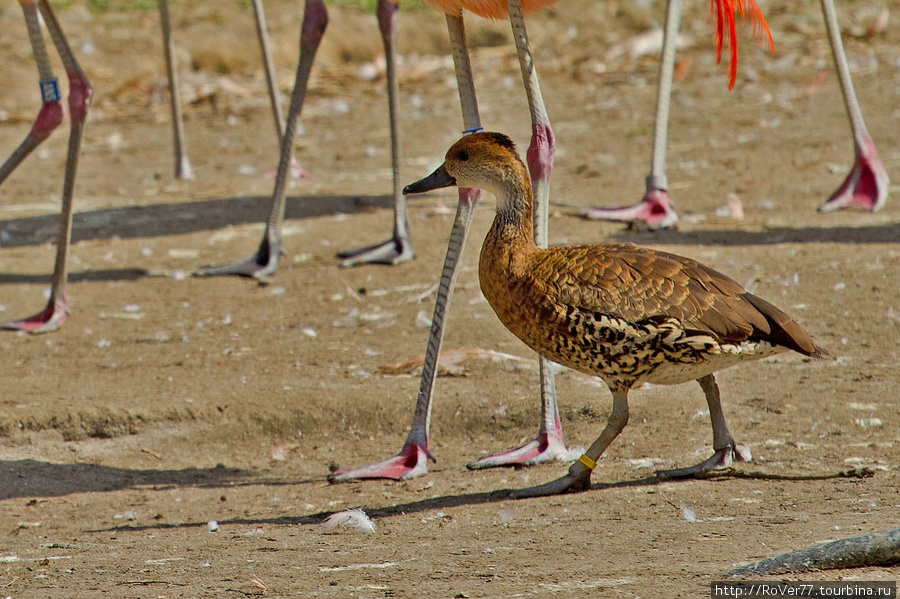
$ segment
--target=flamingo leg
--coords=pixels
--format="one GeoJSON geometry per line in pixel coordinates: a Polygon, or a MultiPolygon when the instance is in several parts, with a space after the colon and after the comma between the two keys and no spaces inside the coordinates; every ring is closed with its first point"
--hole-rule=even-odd
{"type": "MultiPolygon", "coordinates": [[[[382,462],[349,470],[339,470],[330,476],[331,481],[344,481],[375,478],[406,479],[422,475],[427,472],[427,459],[435,460],[429,451],[429,433],[438,358],[443,338],[445,316],[448,311],[458,273],[459,262],[481,192],[474,189],[460,189],[458,206],[451,233],[438,290],[413,419],[407,439],[399,454],[382,462]]],[[[462,17],[447,14],[447,20],[461,103],[465,133],[477,132],[481,127],[462,17]]]]}
{"type": "Polygon", "coordinates": [[[855,152],[854,165],[845,180],[829,199],[817,209],[821,212],[828,212],[851,206],[858,206],[874,212],[880,210],[886,202],[890,185],[889,177],[878,154],[873,141],[867,130],[854,89],[842,41],[833,0],[821,0],[823,14],[842,93],[849,118],[853,135],[855,152]]]}
{"type": "Polygon", "coordinates": [[[263,237],[256,253],[246,260],[219,266],[209,266],[194,271],[194,276],[229,276],[234,275],[262,279],[272,275],[277,271],[283,250],[280,238],[280,231],[285,212],[287,180],[291,169],[293,148],[299,116],[301,112],[315,55],[328,23],[327,11],[323,0],[306,0],[300,39],[300,53],[292,96],[282,140],[280,158],[269,212],[263,237]]]}
{"type": "Polygon", "coordinates": [[[413,259],[414,253],[410,237],[406,198],[402,193],[402,179],[400,168],[402,143],[399,122],[399,85],[396,70],[397,36],[399,13],[399,5],[389,0],[379,0],[377,8],[377,17],[384,45],[387,74],[387,84],[391,138],[391,149],[393,184],[393,235],[387,241],[359,249],[338,252],[342,267],[349,267],[370,263],[395,265],[413,259]]]}
{"type": "MultiPolygon", "coordinates": [[[[262,0],[252,0],[258,39],[260,46],[271,109],[280,147],[283,142],[285,127],[285,119],[280,99],[270,40],[262,0]]],[[[313,177],[304,170],[294,156],[291,157],[290,176],[296,179],[313,177]]]]}
{"type": "Polygon", "coordinates": [[[667,192],[668,184],[665,172],[668,122],[674,71],[677,37],[681,19],[683,0],[668,0],[663,45],[660,64],[650,172],[646,180],[646,192],[641,201],[633,206],[614,208],[587,208],[580,211],[582,217],[593,220],[625,222],[638,227],[654,229],[674,227],[679,219],[667,192]]]}
{"type": "MultiPolygon", "coordinates": [[[[541,92],[526,29],[520,0],[508,0],[509,16],[529,105],[533,132],[527,155],[527,161],[534,191],[534,221],[535,241],[541,247],[548,247],[550,180],[555,150],[555,140],[541,92]]],[[[477,469],[502,466],[530,465],[553,460],[570,460],[570,452],[565,445],[559,413],[554,374],[551,363],[540,357],[542,415],[539,430],[536,438],[518,447],[495,454],[489,455],[467,464],[468,469],[477,469]]]]}
{"type": "Polygon", "coordinates": [[[175,45],[172,33],[170,14],[168,0],[159,0],[158,4],[163,40],[163,44],[170,95],[170,101],[174,140],[175,162],[175,178],[182,180],[195,180],[196,176],[187,153],[179,82],[175,60],[175,45]]]}
{"type": "Polygon", "coordinates": [[[44,41],[40,28],[37,4],[36,0],[26,1],[20,0],[39,73],[43,104],[31,129],[23,141],[0,167],[0,183],[1,185],[26,157],[56,129],[63,120],[63,110],[61,102],[58,81],[53,73],[44,41]]]}
{"type": "MultiPolygon", "coordinates": [[[[175,59],[175,45],[172,33],[170,13],[167,0],[158,0],[165,58],[169,86],[174,138],[175,160],[175,178],[182,180],[195,180],[196,176],[191,165],[186,148],[183,113],[180,101],[180,88],[175,59]]],[[[284,116],[279,98],[271,48],[262,0],[253,0],[253,5],[257,34],[262,54],[270,101],[280,146],[284,131],[284,116]]],[[[295,178],[310,177],[292,158],[291,175],[295,178]]]]}
{"type": "Polygon", "coordinates": [[[602,454],[625,427],[629,418],[629,413],[627,399],[627,389],[613,391],[613,407],[606,426],[599,436],[581,457],[571,465],[566,475],[548,483],[510,492],[510,497],[516,499],[553,495],[577,491],[587,490],[590,485],[591,474],[602,454]]]}
{"type": "Polygon", "coordinates": [[[728,429],[721,406],[719,390],[713,374],[709,374],[698,380],[704,392],[708,404],[713,431],[713,443],[714,453],[711,457],[696,465],[679,469],[661,470],[656,473],[659,478],[665,480],[688,477],[711,470],[729,468],[735,459],[739,461],[750,462],[752,458],[749,448],[737,444],[728,429]]]}
{"type": "MultiPolygon", "coordinates": [[[[67,279],[67,261],[72,225],[74,186],[84,128],[93,90],[91,85],[77,61],[47,0],[19,0],[23,8],[42,82],[42,90],[47,83],[51,89],[44,96],[45,104],[59,104],[59,91],[49,65],[49,58],[41,37],[37,11],[41,13],[66,70],[69,83],[70,134],[62,198],[62,205],[54,270],[51,281],[51,294],[46,308],[37,314],[24,319],[0,325],[2,329],[23,331],[34,334],[54,331],[64,323],[67,317],[66,283],[67,279]]],[[[49,118],[43,109],[34,128],[45,129],[48,122],[40,123],[41,118],[49,118]]],[[[49,111],[52,123],[55,108],[49,111]]]]}
{"type": "Polygon", "coordinates": [[[280,147],[283,140],[285,125],[285,119],[281,103],[278,98],[279,94],[270,41],[262,0],[253,0],[253,6],[258,40],[259,40],[270,103],[280,147]]]}

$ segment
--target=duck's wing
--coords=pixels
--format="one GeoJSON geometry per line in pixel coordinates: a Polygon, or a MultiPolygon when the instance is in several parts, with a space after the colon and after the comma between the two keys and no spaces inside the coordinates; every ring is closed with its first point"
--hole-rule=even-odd
{"type": "Polygon", "coordinates": [[[558,247],[542,255],[535,265],[534,274],[553,288],[549,290],[565,307],[613,315],[635,322],[664,317],[679,319],[686,330],[712,334],[718,341],[737,342],[748,340],[763,340],[810,355],[819,351],[814,341],[786,314],[771,304],[747,292],[734,280],[697,261],[675,255],[630,245],[584,246],[558,247]]]}

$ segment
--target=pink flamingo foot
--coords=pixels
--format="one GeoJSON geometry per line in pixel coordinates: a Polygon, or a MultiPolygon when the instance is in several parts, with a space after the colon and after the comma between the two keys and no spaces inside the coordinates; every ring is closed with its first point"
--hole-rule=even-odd
{"type": "Polygon", "coordinates": [[[555,460],[567,462],[577,458],[584,450],[580,448],[566,448],[561,432],[555,433],[541,432],[536,439],[513,449],[483,457],[467,464],[467,468],[472,470],[496,467],[534,465],[555,460]]]}
{"type": "Polygon", "coordinates": [[[424,474],[428,471],[427,464],[428,460],[436,461],[426,447],[414,442],[407,442],[397,456],[378,463],[350,470],[338,470],[329,475],[329,482],[339,482],[364,479],[380,479],[407,480],[424,474]]]}
{"type": "Polygon", "coordinates": [[[620,222],[626,222],[633,226],[651,229],[658,229],[674,227],[679,218],[673,207],[673,203],[665,190],[654,189],[647,192],[639,203],[629,207],[613,208],[585,208],[580,211],[578,215],[590,220],[600,220],[620,222]]]}
{"type": "Polygon", "coordinates": [[[46,309],[39,313],[27,318],[7,323],[0,324],[0,329],[7,330],[23,331],[32,334],[48,333],[58,330],[66,320],[68,315],[67,302],[66,297],[59,299],[51,298],[46,309]]]}
{"type": "Polygon", "coordinates": [[[856,145],[855,164],[843,183],[833,195],[824,203],[817,208],[819,212],[829,212],[852,206],[858,206],[875,213],[882,208],[886,202],[890,185],[889,178],[872,140],[866,136],[862,145],[856,145]]]}
{"type": "MultiPolygon", "coordinates": [[[[295,158],[292,158],[289,170],[290,178],[297,180],[302,179],[311,180],[315,180],[315,176],[305,170],[295,158]]],[[[272,171],[265,174],[265,179],[275,179],[277,176],[277,171],[272,171]]]]}
{"type": "Polygon", "coordinates": [[[176,179],[186,181],[193,181],[198,178],[193,169],[189,158],[186,156],[180,160],[176,169],[176,173],[175,175],[176,179]]]}

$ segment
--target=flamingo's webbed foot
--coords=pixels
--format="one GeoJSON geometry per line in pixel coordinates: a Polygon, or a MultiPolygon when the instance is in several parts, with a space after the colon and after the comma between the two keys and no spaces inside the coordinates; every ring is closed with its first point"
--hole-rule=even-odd
{"type": "Polygon", "coordinates": [[[671,228],[675,226],[679,218],[673,207],[673,203],[665,190],[655,189],[647,192],[641,201],[633,206],[616,208],[585,208],[580,211],[578,215],[590,220],[601,220],[628,223],[631,227],[651,229],[671,228]]]}
{"type": "Polygon", "coordinates": [[[341,259],[340,267],[352,267],[364,264],[380,264],[395,265],[412,260],[415,254],[410,239],[408,235],[396,235],[385,242],[354,250],[341,251],[336,256],[341,259]]]}
{"type": "Polygon", "coordinates": [[[264,280],[276,273],[278,269],[280,258],[284,253],[280,240],[274,233],[267,232],[264,237],[257,252],[245,260],[223,265],[214,265],[202,267],[193,271],[192,275],[200,277],[223,276],[239,276],[264,280]]]}
{"type": "Polygon", "coordinates": [[[399,454],[387,460],[366,466],[349,470],[339,470],[330,474],[328,478],[329,482],[340,482],[364,479],[380,479],[407,480],[427,473],[429,459],[434,460],[427,448],[419,444],[407,442],[401,450],[399,454]]]}
{"type": "MultiPolygon", "coordinates": [[[[315,176],[308,171],[307,172],[293,156],[291,160],[288,171],[290,178],[296,180],[303,179],[310,180],[314,180],[315,176]]],[[[273,171],[265,173],[264,178],[269,179],[276,179],[278,174],[277,171],[273,171]]]]}
{"type": "Polygon", "coordinates": [[[584,452],[584,448],[577,447],[567,448],[560,434],[553,434],[542,431],[537,438],[513,449],[480,458],[467,464],[466,467],[471,470],[507,466],[528,466],[555,460],[567,462],[577,458],[580,454],[584,452]]]}
{"type": "Polygon", "coordinates": [[[31,334],[36,334],[52,332],[58,330],[66,320],[68,315],[67,302],[66,297],[59,299],[51,299],[46,309],[32,316],[16,321],[0,324],[0,329],[5,330],[9,330],[22,331],[31,334]]]}
{"type": "Polygon", "coordinates": [[[879,157],[872,140],[867,137],[863,147],[856,147],[855,164],[843,183],[827,201],[818,207],[819,212],[829,212],[852,206],[857,206],[873,212],[880,210],[886,203],[890,185],[888,174],[879,157]]]}

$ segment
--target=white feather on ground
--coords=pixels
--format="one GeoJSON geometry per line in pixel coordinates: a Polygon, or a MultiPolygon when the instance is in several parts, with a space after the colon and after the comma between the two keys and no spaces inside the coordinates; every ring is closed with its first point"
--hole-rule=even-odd
{"type": "Polygon", "coordinates": [[[323,533],[329,533],[334,531],[339,526],[344,525],[356,531],[370,533],[375,532],[376,528],[375,524],[361,508],[355,508],[330,514],[320,525],[323,533]]]}

